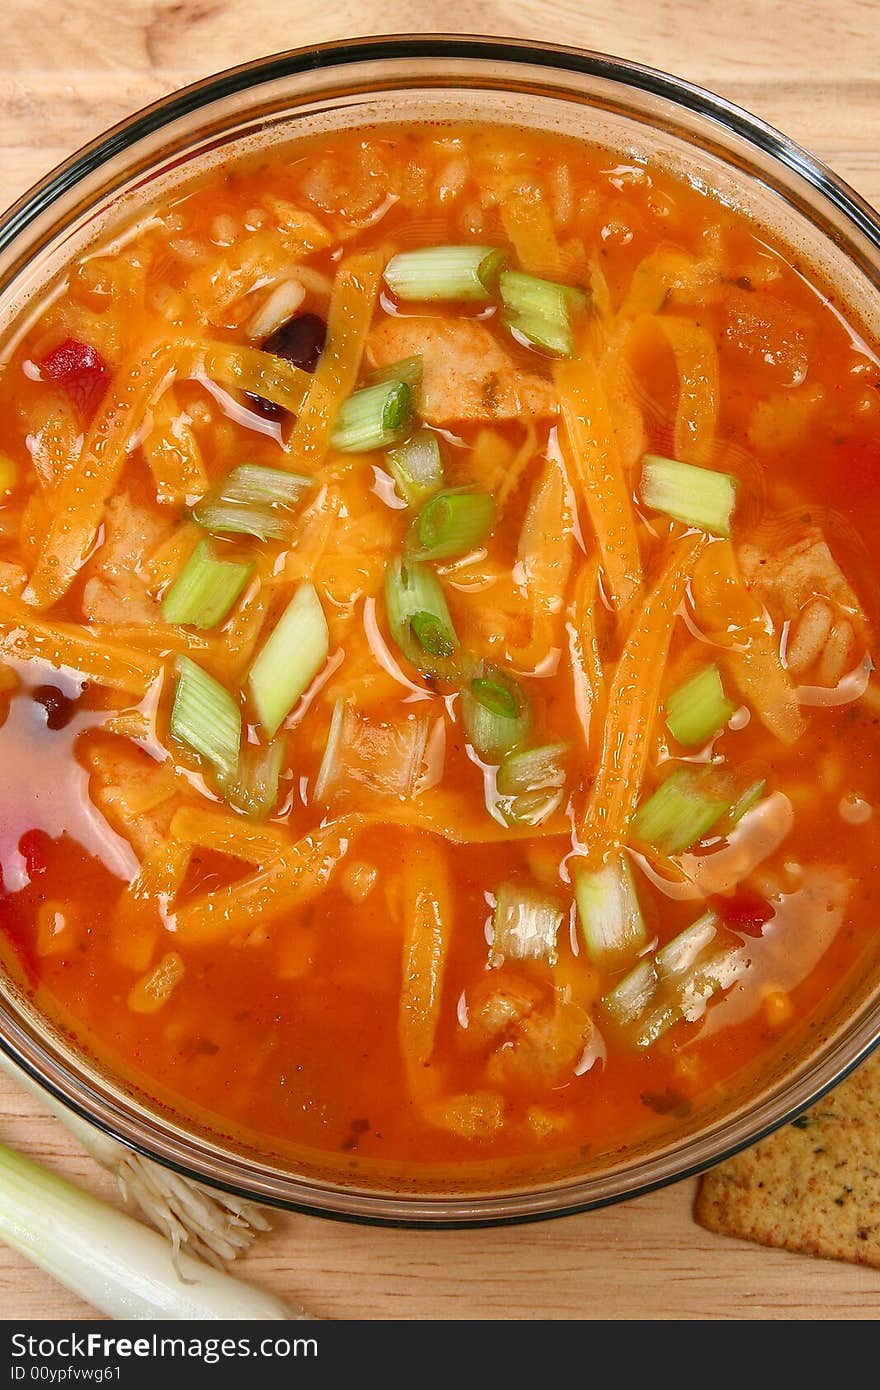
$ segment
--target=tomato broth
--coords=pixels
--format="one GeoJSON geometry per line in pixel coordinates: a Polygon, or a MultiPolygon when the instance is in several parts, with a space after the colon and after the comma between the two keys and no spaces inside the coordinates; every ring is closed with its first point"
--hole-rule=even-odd
{"type": "Polygon", "coordinates": [[[648,163],[560,137],[488,127],[423,126],[317,137],[219,168],[85,251],[8,335],[0,384],[0,915],[7,967],[48,1017],[115,1076],[184,1120],[287,1162],[405,1182],[580,1164],[675,1130],[748,1085],[822,1022],[842,992],[876,966],[880,692],[871,675],[880,495],[880,365],[816,277],[733,208],[648,163]]]}

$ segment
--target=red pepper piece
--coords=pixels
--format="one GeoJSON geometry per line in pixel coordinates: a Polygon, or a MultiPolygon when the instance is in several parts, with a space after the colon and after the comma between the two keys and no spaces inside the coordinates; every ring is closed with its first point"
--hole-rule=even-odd
{"type": "Polygon", "coordinates": [[[741,888],[730,897],[717,896],[712,899],[712,908],[728,928],[738,933],[753,937],[762,936],[764,925],[775,916],[775,908],[763,896],[748,888],[741,888]]]}
{"type": "Polygon", "coordinates": [[[61,386],[71,398],[85,421],[91,421],[109,385],[110,372],[102,357],[94,347],[69,337],[45,356],[39,365],[43,374],[61,386]]]}
{"type": "Polygon", "coordinates": [[[21,836],[18,847],[19,852],[24,860],[28,877],[32,879],[45,872],[47,868],[47,851],[51,843],[51,838],[43,831],[39,829],[32,829],[21,836]]]}

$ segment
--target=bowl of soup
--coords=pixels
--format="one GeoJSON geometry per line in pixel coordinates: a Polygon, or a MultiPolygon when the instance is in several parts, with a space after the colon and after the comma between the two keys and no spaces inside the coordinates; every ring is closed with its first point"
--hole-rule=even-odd
{"type": "Polygon", "coordinates": [[[161,101],[72,158],[9,211],[0,228],[0,829],[3,1046],[59,1097],[131,1146],[197,1178],[276,1204],[368,1220],[457,1224],[529,1218],[600,1205],[701,1169],[794,1116],[866,1055],[880,1032],[873,878],[880,847],[880,690],[873,678],[880,515],[880,227],[869,207],[802,150],[728,103],[667,76],[599,55],[477,40],[397,38],[287,54],[232,71],[161,101]]]}

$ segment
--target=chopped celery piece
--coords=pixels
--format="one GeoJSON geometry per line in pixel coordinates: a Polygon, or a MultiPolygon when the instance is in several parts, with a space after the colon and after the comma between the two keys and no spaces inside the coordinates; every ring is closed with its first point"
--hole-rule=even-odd
{"type": "Polygon", "coordinates": [[[261,465],[242,464],[233,469],[224,481],[204,496],[193,509],[193,518],[207,530],[217,533],[249,534],[261,540],[285,538],[290,533],[292,524],[290,509],[300,498],[303,492],[314,485],[314,478],[261,465]]]}
{"type": "Polygon", "coordinates": [[[646,932],[629,863],[625,854],[620,854],[599,870],[576,869],[573,875],[576,905],[587,952],[593,964],[607,968],[617,968],[634,956],[646,942],[646,932]]]}
{"type": "Polygon", "coordinates": [[[502,762],[497,775],[497,791],[504,796],[514,796],[523,793],[562,787],[565,780],[565,759],[571,746],[565,742],[557,742],[515,752],[507,755],[502,762]]]}
{"type": "Polygon", "coordinates": [[[450,659],[459,645],[440,582],[429,568],[416,562],[394,559],[386,571],[385,592],[387,617],[393,638],[404,655],[420,670],[436,674],[452,674],[450,659]]]}
{"type": "Polygon", "coordinates": [[[585,309],[588,298],[583,291],[516,271],[502,271],[499,277],[499,286],[506,324],[530,343],[555,356],[569,358],[574,356],[574,337],[571,322],[571,312],[585,309]]]}
{"type": "Polygon", "coordinates": [[[215,679],[189,658],[181,654],[176,663],[178,678],[169,724],[171,734],[205,757],[223,774],[230,774],[237,766],[242,725],[240,708],[228,691],[215,679]]]}
{"type": "Polygon", "coordinates": [[[521,744],[528,730],[530,715],[528,700],[521,686],[512,678],[498,668],[480,663],[461,691],[462,718],[467,737],[478,754],[491,762],[500,762],[503,757],[521,744]]]}
{"type": "Polygon", "coordinates": [[[714,770],[710,768],[695,771],[685,768],[671,774],[639,808],[631,824],[631,833],[634,838],[671,856],[688,849],[705,835],[731,809],[732,801],[729,780],[710,775],[714,770]]]}
{"type": "Polygon", "coordinates": [[[423,375],[423,358],[419,355],[413,355],[378,369],[370,374],[366,385],[371,386],[391,381],[397,381],[405,383],[414,393],[421,384],[423,375]]]}
{"type": "Polygon", "coordinates": [[[673,736],[685,746],[699,747],[728,723],[737,706],[726,697],[720,671],[716,663],[706,667],[670,693],[666,701],[666,724],[673,736]]]}
{"type": "Polygon", "coordinates": [[[531,886],[525,887],[504,882],[497,891],[493,923],[493,949],[498,954],[514,960],[545,960],[552,964],[556,956],[556,937],[565,915],[553,898],[531,886]]]}
{"type": "Polygon", "coordinates": [[[407,301],[432,301],[485,302],[489,300],[492,283],[504,258],[504,252],[488,246],[459,246],[427,247],[397,254],[389,262],[384,271],[385,284],[397,298],[407,301]]]}
{"type": "Polygon", "coordinates": [[[730,475],[654,455],[646,455],[642,461],[641,496],[646,506],[687,524],[721,537],[729,537],[731,529],[731,520],[736,500],[736,480],[730,475]]]}
{"type": "Polygon", "coordinates": [[[406,541],[407,551],[414,560],[437,560],[461,556],[481,545],[491,531],[495,518],[495,504],[491,496],[481,491],[463,489],[441,491],[427,501],[411,524],[406,541]]]}
{"type": "Polygon", "coordinates": [[[409,506],[420,506],[443,485],[443,470],[439,442],[436,435],[426,430],[419,430],[406,442],[388,455],[388,467],[394,479],[399,493],[409,506]]]}
{"type": "Polygon", "coordinates": [[[408,428],[411,415],[411,387],[397,378],[359,389],[344,402],[337,416],[331,439],[332,446],[342,452],[368,452],[385,448],[398,441],[408,428]]]}
{"type": "Polygon", "coordinates": [[[320,601],[313,585],[307,582],[300,586],[252,665],[248,678],[251,696],[262,728],[270,739],[274,737],[284,720],[326,662],[329,646],[329,631],[320,601]]]}
{"type": "Polygon", "coordinates": [[[655,954],[655,964],[660,978],[670,979],[680,976],[692,969],[699,956],[714,939],[717,927],[717,919],[714,913],[708,912],[695,923],[680,933],[655,954]]]}
{"type": "Polygon", "coordinates": [[[245,745],[241,750],[237,766],[231,775],[218,774],[217,783],[226,800],[253,820],[264,820],[270,815],[278,800],[279,780],[286,749],[286,740],[282,734],[264,747],[245,745]]]}
{"type": "Polygon", "coordinates": [[[253,564],[218,560],[210,541],[206,539],[198,544],[176,579],[164,596],[161,608],[163,618],[167,623],[190,625],[203,629],[210,629],[222,622],[240,595],[254,568],[253,564]]]}
{"type": "Polygon", "coordinates": [[[340,696],[335,705],[325,748],[315,785],[315,799],[326,802],[335,792],[357,787],[361,797],[364,791],[383,797],[407,801],[417,794],[424,769],[430,722],[428,716],[411,715],[397,719],[373,718],[357,710],[350,699],[340,696]]]}

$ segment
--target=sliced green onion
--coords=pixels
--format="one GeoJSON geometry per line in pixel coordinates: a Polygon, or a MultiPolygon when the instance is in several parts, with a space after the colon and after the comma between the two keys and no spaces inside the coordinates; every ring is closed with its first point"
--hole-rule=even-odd
{"type": "Polygon", "coordinates": [[[565,781],[565,760],[570,748],[569,743],[557,742],[515,752],[507,755],[502,762],[497,775],[497,791],[504,796],[514,796],[524,793],[562,787],[565,781]]]}
{"type": "Polygon", "coordinates": [[[399,253],[391,259],[385,269],[384,276],[386,285],[397,298],[407,301],[433,301],[484,302],[489,299],[493,281],[505,257],[505,252],[487,246],[436,246],[399,253]]]}
{"type": "Polygon", "coordinates": [[[553,898],[533,887],[525,887],[504,883],[497,889],[495,910],[493,917],[493,949],[495,953],[514,960],[546,960],[551,964],[555,963],[557,934],[565,915],[553,898]]]}
{"type": "Polygon", "coordinates": [[[578,915],[588,955],[593,964],[604,968],[615,969],[637,954],[646,942],[646,931],[629,862],[625,854],[620,854],[598,871],[576,870],[573,878],[578,915]]]}
{"type": "Polygon", "coordinates": [[[289,534],[292,524],[290,510],[306,490],[314,485],[314,478],[261,465],[243,464],[234,468],[223,482],[203,497],[192,510],[193,518],[207,530],[217,533],[250,534],[261,540],[283,538],[289,534]]]}
{"type": "Polygon", "coordinates": [[[222,685],[187,656],[179,655],[176,662],[178,677],[169,725],[171,734],[207,758],[221,773],[231,774],[238,760],[242,721],[240,708],[232,696],[222,685]]]}
{"type": "Polygon", "coordinates": [[[461,690],[462,721],[469,741],[480,756],[491,762],[497,762],[523,742],[529,726],[530,714],[528,700],[521,686],[512,678],[496,667],[481,664],[461,690]]]}
{"type": "Polygon", "coordinates": [[[420,670],[436,674],[452,674],[449,659],[459,645],[440,582],[429,568],[416,562],[396,559],[387,568],[385,586],[386,610],[390,629],[396,643],[408,660],[420,670]]]}
{"type": "Polygon", "coordinates": [[[311,583],[302,583],[252,665],[249,675],[249,688],[261,726],[269,738],[273,738],[284,720],[326,662],[329,649],[329,630],[317,592],[311,583]]]}
{"type": "Polygon", "coordinates": [[[481,491],[461,489],[441,491],[427,501],[411,524],[406,542],[408,552],[414,560],[434,560],[451,558],[463,555],[480,546],[491,531],[495,518],[495,505],[492,496],[481,491]]]}
{"type": "Polygon", "coordinates": [[[559,807],[564,799],[564,791],[560,789],[542,791],[524,792],[514,796],[501,796],[496,804],[499,811],[505,822],[511,826],[538,826],[548,819],[559,807]]]}
{"type": "Polygon", "coordinates": [[[755,806],[762,796],[766,787],[766,780],[762,778],[750,782],[731,808],[725,826],[728,830],[734,828],[746,814],[750,810],[755,806]]]}
{"type": "Polygon", "coordinates": [[[643,802],[632,821],[631,832],[634,838],[669,855],[681,853],[705,836],[731,808],[733,802],[729,782],[726,787],[723,779],[709,775],[714,769],[681,769],[669,776],[647,801],[643,802]]]}
{"type": "Polygon", "coordinates": [[[410,386],[397,378],[355,391],[344,403],[337,417],[331,439],[332,446],[342,452],[368,452],[385,448],[396,442],[407,430],[411,416],[412,394],[410,386]]]}
{"type": "Polygon", "coordinates": [[[423,360],[421,355],[413,355],[373,371],[369,376],[367,385],[371,386],[391,381],[397,381],[404,382],[414,393],[421,384],[423,375],[423,360]]]}
{"type": "Polygon", "coordinates": [[[182,570],[163,598],[161,611],[164,621],[173,624],[191,625],[202,629],[210,629],[222,622],[240,595],[254,568],[253,564],[218,560],[210,541],[206,539],[198,544],[182,570]]]}
{"type": "Polygon", "coordinates": [[[631,1041],[640,1049],[648,1048],[675,1023],[696,1021],[702,1017],[712,996],[733,984],[748,969],[748,954],[740,946],[718,946],[717,918],[710,912],[675,937],[650,960],[641,960],[601,1002],[610,1022],[629,1034],[631,1041]]]}
{"type": "Polygon", "coordinates": [[[436,435],[426,430],[419,430],[406,442],[388,455],[388,468],[395,480],[399,493],[409,506],[419,506],[442,486],[444,476],[439,442],[436,435]]]}
{"type": "Polygon", "coordinates": [[[582,311],[586,306],[588,296],[581,290],[515,271],[502,271],[499,277],[499,286],[506,324],[529,342],[555,356],[567,358],[574,356],[574,339],[571,321],[571,312],[582,311]]]}
{"type": "Polygon", "coordinates": [[[673,736],[685,746],[699,747],[726,725],[737,706],[726,697],[720,671],[716,663],[706,667],[669,694],[666,701],[666,724],[673,736]]]}
{"type": "Polygon", "coordinates": [[[280,772],[283,766],[287,742],[282,734],[265,746],[245,745],[241,750],[236,770],[229,776],[218,774],[217,781],[225,799],[251,819],[258,821],[264,820],[271,814],[278,800],[280,772]]]}
{"type": "Polygon", "coordinates": [[[736,501],[736,480],[731,475],[653,455],[646,455],[643,460],[640,495],[646,507],[715,535],[725,537],[730,536],[732,516],[736,501]]]}

